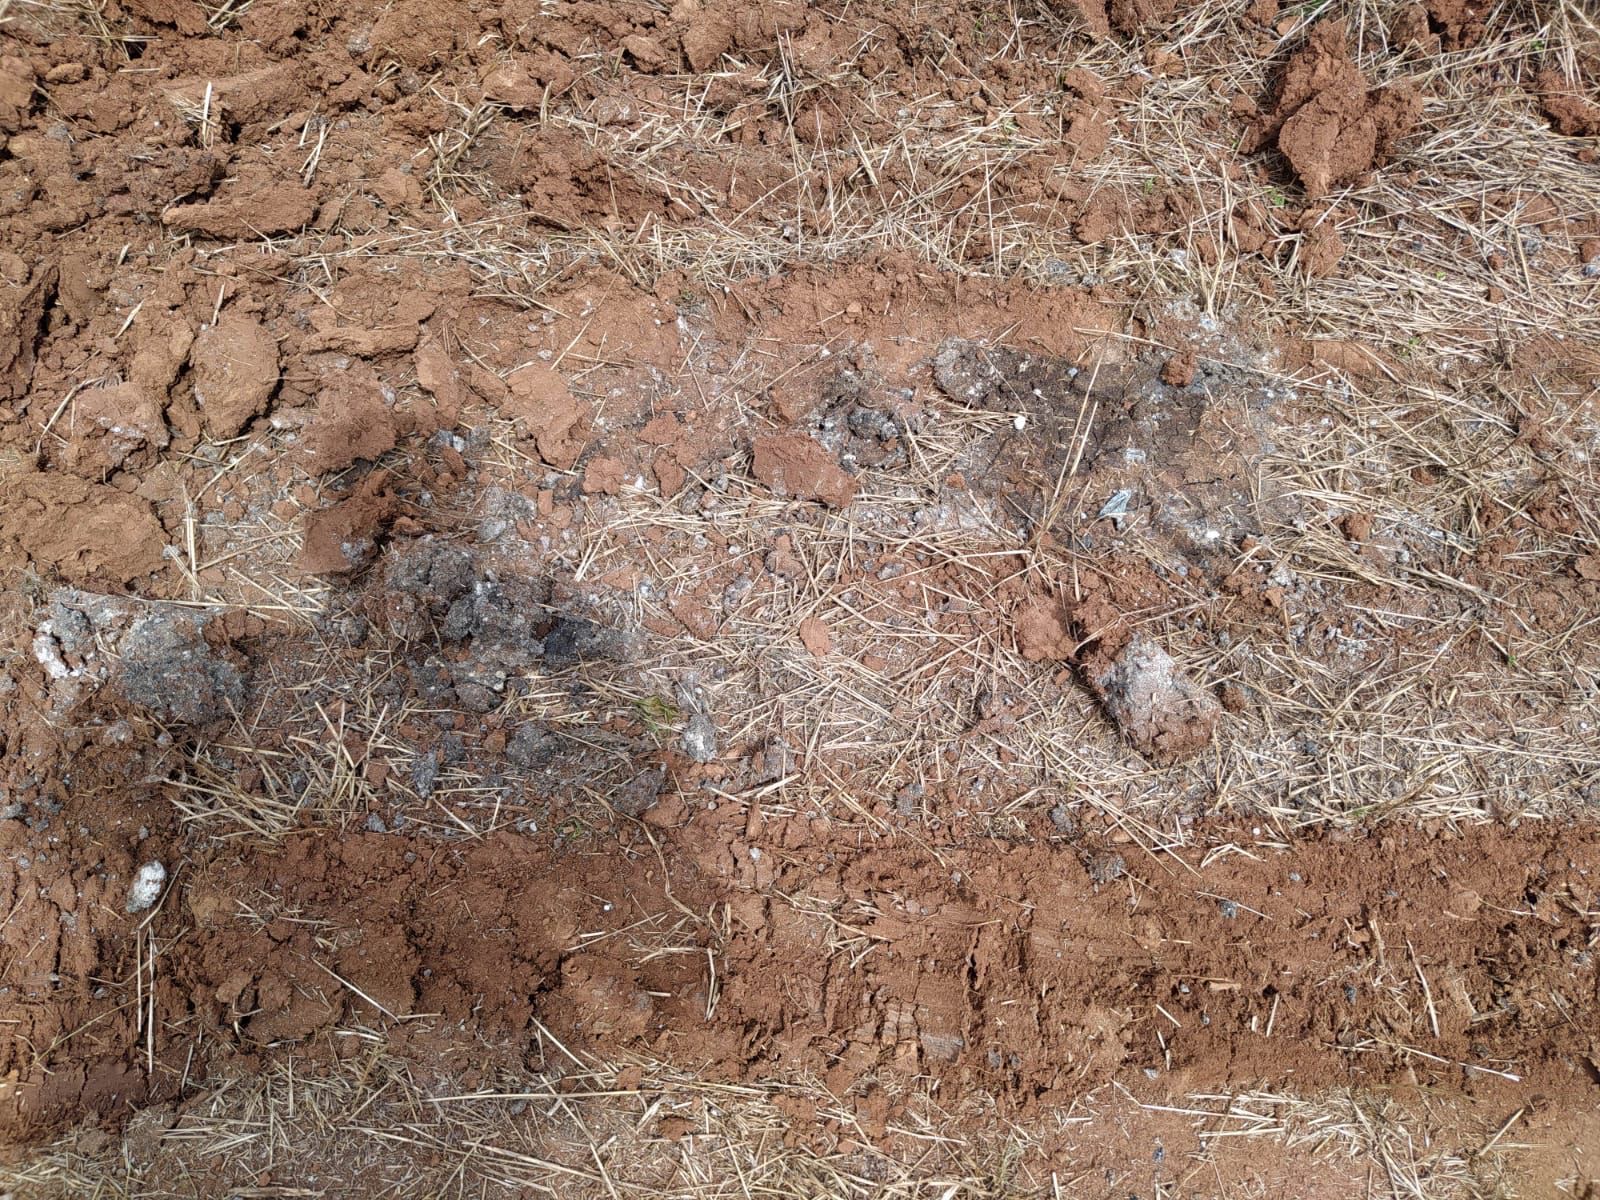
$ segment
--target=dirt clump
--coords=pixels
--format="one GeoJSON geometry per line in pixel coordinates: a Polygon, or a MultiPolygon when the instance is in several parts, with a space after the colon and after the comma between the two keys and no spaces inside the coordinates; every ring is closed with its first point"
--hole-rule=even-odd
{"type": "Polygon", "coordinates": [[[576,432],[584,411],[560,374],[541,364],[529,364],[518,369],[505,380],[505,394],[501,406],[505,414],[521,422],[534,441],[541,457],[553,466],[564,469],[574,466],[582,453],[583,442],[576,432]]]}
{"type": "Polygon", "coordinates": [[[1558,133],[1571,137],[1600,137],[1600,105],[1586,95],[1583,89],[1556,70],[1547,69],[1540,72],[1535,81],[1536,92],[1545,113],[1558,133]]]}
{"type": "Polygon", "coordinates": [[[197,335],[190,353],[195,395],[208,434],[219,439],[236,436],[252,419],[263,414],[279,382],[280,370],[278,343],[260,323],[248,316],[229,314],[197,335]]]}
{"type": "Polygon", "coordinates": [[[28,472],[0,479],[7,499],[0,509],[0,541],[13,541],[41,571],[58,574],[62,579],[78,585],[107,584],[120,586],[161,569],[167,537],[147,502],[106,485],[59,473],[28,472]]]}
{"type": "Polygon", "coordinates": [[[723,54],[732,48],[736,34],[736,21],[732,5],[713,4],[692,17],[688,27],[681,36],[682,49],[691,69],[697,72],[708,72],[715,66],[723,54]]]}
{"type": "Polygon", "coordinates": [[[414,362],[418,384],[433,396],[437,406],[440,427],[454,426],[468,397],[468,387],[446,348],[437,337],[425,337],[420,341],[414,356],[414,362]]]}
{"type": "Polygon", "coordinates": [[[482,85],[484,97],[512,111],[519,112],[537,109],[546,92],[546,85],[534,76],[524,62],[509,62],[494,67],[483,78],[482,85]]]}
{"type": "Polygon", "coordinates": [[[1161,22],[1168,18],[1177,6],[1174,0],[1060,0],[1054,7],[1062,9],[1081,20],[1088,31],[1097,37],[1106,37],[1114,31],[1125,36],[1134,36],[1147,27],[1161,22]]]}
{"type": "Polygon", "coordinates": [[[1088,667],[1088,682],[1127,741],[1153,762],[1164,766],[1192,756],[1210,744],[1220,716],[1220,703],[1190,679],[1164,649],[1145,638],[1135,636],[1108,664],[1088,667]]]}
{"type": "Polygon", "coordinates": [[[1191,350],[1186,350],[1174,355],[1166,360],[1160,371],[1161,382],[1173,387],[1187,387],[1193,382],[1196,374],[1196,354],[1191,350]]]}
{"type": "Polygon", "coordinates": [[[302,548],[297,560],[298,569],[309,574],[346,574],[365,566],[377,552],[379,537],[398,511],[399,500],[389,488],[387,472],[378,471],[366,477],[348,497],[307,516],[304,526],[302,548]]]}
{"type": "Polygon", "coordinates": [[[257,178],[254,187],[243,180],[230,184],[226,194],[200,203],[181,203],[161,213],[161,224],[174,233],[188,233],[216,239],[243,240],[292,232],[307,224],[318,209],[315,194],[296,183],[277,183],[257,178]]]}
{"type": "Polygon", "coordinates": [[[63,458],[64,464],[78,473],[91,476],[123,466],[131,456],[145,446],[158,449],[169,445],[170,437],[164,417],[164,405],[154,394],[134,382],[87,389],[75,398],[71,428],[72,440],[63,458]]]}
{"type": "Polygon", "coordinates": [[[1334,275],[1345,252],[1345,245],[1331,219],[1315,216],[1308,211],[1299,249],[1300,267],[1309,278],[1328,277],[1334,275]]]}
{"type": "Polygon", "coordinates": [[[833,508],[847,507],[855,494],[856,481],[845,472],[821,444],[805,434],[789,433],[767,435],[757,438],[753,446],[752,472],[756,479],[777,495],[821,502],[833,508]]]}
{"type": "Polygon", "coordinates": [[[1341,532],[1349,541],[1361,543],[1369,540],[1375,525],[1375,517],[1370,513],[1349,513],[1340,519],[1338,526],[1341,532]]]}
{"type": "Polygon", "coordinates": [[[581,484],[582,491],[586,494],[618,495],[628,481],[626,466],[617,458],[603,455],[589,459],[585,467],[581,484]]]}
{"type": "MultiPolygon", "coordinates": [[[[23,399],[28,394],[40,328],[59,276],[58,268],[52,265],[40,265],[29,271],[19,258],[14,264],[18,278],[6,278],[4,288],[0,290],[0,403],[8,403],[23,399]]],[[[4,410],[0,410],[0,420],[4,420],[4,410]]]]}
{"type": "Polygon", "coordinates": [[[397,417],[385,402],[382,385],[372,367],[361,362],[328,378],[318,390],[315,408],[301,438],[302,462],[308,472],[318,475],[342,471],[362,461],[373,462],[397,446],[399,435],[397,417]]]}
{"type": "Polygon", "coordinates": [[[1484,0],[1426,0],[1426,5],[1410,5],[1410,9],[1422,8],[1423,23],[1433,31],[1438,44],[1447,49],[1464,49],[1477,45],[1487,33],[1486,18],[1493,7],[1484,0]]]}
{"type": "Polygon", "coordinates": [[[1421,115],[1421,99],[1409,85],[1399,84],[1373,89],[1348,54],[1346,25],[1340,20],[1325,20],[1314,27],[1305,45],[1293,55],[1278,82],[1265,116],[1246,141],[1247,150],[1273,144],[1285,156],[1311,200],[1319,198],[1332,190],[1358,182],[1367,173],[1388,161],[1397,141],[1409,132],[1421,115]]]}
{"type": "Polygon", "coordinates": [[[1013,619],[1013,629],[1018,651],[1029,662],[1053,661],[1066,661],[1074,652],[1074,641],[1059,603],[1045,599],[1035,599],[1027,602],[1018,609],[1013,619]]]}
{"type": "Polygon", "coordinates": [[[21,118],[30,106],[33,90],[31,65],[25,59],[9,56],[0,57],[0,130],[11,132],[17,129],[21,118]]]}
{"type": "Polygon", "coordinates": [[[833,648],[832,638],[825,623],[813,616],[805,618],[799,624],[797,634],[803,646],[814,657],[823,658],[830,654],[833,648]]]}

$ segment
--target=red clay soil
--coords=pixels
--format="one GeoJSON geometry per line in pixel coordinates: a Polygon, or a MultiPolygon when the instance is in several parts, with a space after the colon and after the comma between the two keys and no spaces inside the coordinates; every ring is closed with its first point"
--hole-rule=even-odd
{"type": "Polygon", "coordinates": [[[1194,854],[1153,857],[1109,841],[1098,852],[1057,842],[925,846],[906,836],[875,846],[840,845],[824,821],[765,816],[758,804],[665,802],[610,837],[555,850],[550,840],[498,834],[465,846],[397,835],[313,830],[291,835],[282,849],[196,855],[151,919],[121,911],[131,860],[92,838],[18,842],[11,822],[0,893],[8,912],[4,1132],[12,1145],[93,1112],[113,1117],[272,1051],[352,1020],[389,1023],[401,1049],[425,1057],[466,1039],[485,1049],[483,1065],[522,1065],[535,1021],[600,1054],[631,1048],[726,1079],[766,1079],[805,1069],[855,1101],[864,1127],[880,1136],[893,1110],[870,1084],[884,1071],[980,1087],[1017,1116],[1060,1107],[1109,1079],[1181,1093],[1266,1084],[1302,1090],[1402,1082],[1515,1106],[1531,1093],[1582,1106],[1600,1075],[1592,1032],[1600,1023],[1593,967],[1600,832],[1552,827],[1324,838],[1286,849],[1256,841],[1200,866],[1194,854]],[[152,1039],[132,993],[139,926],[155,944],[152,1039]]]}
{"type": "MultiPolygon", "coordinates": [[[[1057,76],[1022,55],[981,81],[962,64],[993,4],[952,5],[939,44],[919,3],[832,12],[799,3],[576,4],[256,1],[220,30],[189,0],[120,0],[101,13],[133,41],[27,29],[0,56],[0,600],[8,654],[0,682],[0,1146],[9,1155],[83,1119],[114,1122],[283,1053],[330,1054],[328,1030],[362,1021],[420,1063],[526,1066],[536,1022],[599,1055],[634,1049],[724,1079],[819,1076],[876,1139],[898,1113],[884,1075],[992,1093],[1008,1116],[1058,1110],[1108,1080],[1159,1096],[1264,1083],[1308,1094],[1346,1083],[1588,1113],[1599,1081],[1600,830],[1555,822],[1314,835],[1289,847],[1262,833],[1197,822],[1185,850],[1162,855],[1027,808],[1028,842],[893,820],[882,779],[859,779],[881,837],[773,809],[729,781],[760,749],[638,752],[639,796],[613,792],[614,829],[447,837],[318,825],[312,813],[281,841],[205,840],[181,827],[168,790],[193,730],[156,728],[149,714],[226,727],[244,687],[234,660],[267,667],[398,653],[458,623],[500,659],[475,661],[466,636],[403,667],[404,701],[455,730],[509,702],[507,671],[606,653],[611,632],[563,615],[529,631],[558,587],[470,569],[450,586],[380,555],[482,530],[468,478],[500,446],[458,438],[465,408],[500,419],[526,478],[498,526],[526,530],[540,568],[579,504],[649,483],[665,505],[733,469],[762,494],[840,513],[867,500],[869,472],[908,460],[905,428],[936,400],[988,432],[959,471],[928,483],[930,508],[983,496],[1033,519],[1069,469],[1120,471],[1149,449],[1145,492],[1191,499],[1206,525],[1252,488],[1257,411],[1208,401],[1218,363],[1166,350],[1114,290],[958,279],[904,257],[797,267],[707,293],[690,275],[611,276],[577,257],[537,283],[477,259],[462,230],[489,237],[497,204],[519,204],[525,232],[684,230],[714,211],[785,211],[847,184],[905,198],[925,185],[897,161],[795,175],[795,145],[846,148],[863,128],[885,141],[895,125],[831,75],[842,55],[872,86],[941,97],[1043,146],[980,181],[1054,234],[1108,246],[1128,231],[1198,227],[1186,187],[1152,178],[1138,197],[1092,196],[1080,175],[1110,138],[1107,88],[1085,67],[1057,76]],[[256,503],[302,540],[294,582],[338,587],[383,560],[346,645],[234,610],[182,633],[176,667],[153,665],[143,713],[67,695],[96,681],[35,623],[59,585],[187,601],[215,581],[193,576],[195,504],[210,486],[228,522],[256,503]],[[664,147],[658,172],[615,163],[546,113],[566,103],[600,125],[630,127],[682,69],[710,72],[704,102],[726,144],[664,147]],[[714,393],[661,410],[621,369],[673,373],[686,362],[679,323],[693,309],[714,393]],[[128,882],[150,860],[173,873],[156,909],[127,912],[128,882]],[[514,131],[456,147],[465,119],[490,110],[514,131]],[[1058,130],[1006,102],[1048,92],[1058,130]],[[751,64],[806,82],[776,102],[751,64]],[[758,396],[728,383],[760,357],[771,361],[758,396]],[[975,330],[1000,331],[1027,353],[980,345],[975,330]]],[[[1207,577],[1228,597],[1201,615],[1238,641],[1290,622],[1254,533],[1228,526],[1226,556],[1148,533],[1182,575],[1133,554],[1067,587],[983,552],[969,573],[996,572],[993,607],[929,603],[957,568],[929,566],[917,601],[947,637],[1000,639],[1096,697],[1136,752],[1161,765],[1200,753],[1244,691],[1201,689],[1123,616],[1177,611],[1207,577]]],[[[1310,276],[1336,272],[1342,248],[1323,197],[1381,168],[1418,119],[1420,100],[1401,85],[1374,90],[1334,22],[1287,53],[1269,95],[1217,99],[1219,140],[1269,151],[1239,169],[1296,189],[1281,211],[1236,214],[1239,288],[1254,288],[1249,259],[1291,246],[1310,276]]],[[[1577,539],[1578,521],[1554,483],[1541,501],[1470,501],[1487,549],[1451,562],[1466,595],[1539,532],[1577,539]]],[[[653,637],[717,639],[710,601],[740,581],[725,540],[673,569],[693,582],[641,623],[653,637]]],[[[1070,36],[1128,37],[1179,10],[1167,0],[1073,0],[1048,7],[1070,36]]],[[[1528,641],[1563,630],[1600,592],[1589,554],[1539,588],[1528,641]]],[[[1507,656],[1457,595],[1450,654],[1489,679],[1507,656]]],[[[1304,631],[1308,657],[1347,620],[1339,596],[1381,608],[1393,599],[1363,567],[1304,631]]],[[[1418,36],[1466,46],[1481,30],[1477,5],[1440,2],[1411,14],[1418,36]]],[[[1595,106],[1547,72],[1537,97],[1561,133],[1593,135],[1595,106]]],[[[988,254],[968,179],[940,195],[962,254],[988,254]]],[[[768,577],[796,580],[811,569],[776,525],[758,557],[768,577]]],[[[1355,344],[1319,343],[1317,365],[1380,374],[1382,358],[1355,344]]],[[[827,623],[807,615],[792,634],[815,661],[839,652],[827,623]]],[[[848,583],[866,608],[904,587],[885,565],[848,583]]],[[[538,757],[486,719],[493,755],[538,757]]],[[[1354,513],[1331,538],[1368,544],[1374,519],[1354,513]]],[[[640,564],[622,562],[601,582],[628,595],[640,564]]],[[[1397,633],[1352,671],[1414,648],[1397,633]]]]}
{"type": "Polygon", "coordinates": [[[1251,147],[1274,143],[1288,161],[1312,201],[1332,190],[1352,183],[1386,161],[1395,142],[1407,134],[1421,115],[1422,99],[1407,85],[1373,89],[1349,56],[1345,23],[1331,20],[1317,24],[1306,44],[1291,57],[1277,84],[1271,108],[1246,143],[1251,147]]]}

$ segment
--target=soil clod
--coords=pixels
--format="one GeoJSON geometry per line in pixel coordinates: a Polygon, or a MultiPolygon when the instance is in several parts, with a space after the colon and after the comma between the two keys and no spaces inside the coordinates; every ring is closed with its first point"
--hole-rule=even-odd
{"type": "Polygon", "coordinates": [[[857,484],[839,465],[822,445],[804,434],[774,434],[758,438],[754,443],[752,470],[755,478],[777,495],[819,501],[833,508],[842,508],[851,503],[857,484]]]}
{"type": "Polygon", "coordinates": [[[1396,143],[1410,131],[1421,115],[1421,98],[1405,83],[1373,89],[1349,56],[1347,26],[1340,20],[1323,20],[1314,27],[1305,46],[1292,56],[1276,87],[1268,114],[1252,135],[1255,145],[1275,144],[1290,163],[1310,199],[1317,199],[1339,187],[1349,185],[1389,159],[1396,143]]]}
{"type": "Polygon", "coordinates": [[[1210,744],[1220,715],[1220,703],[1184,673],[1165,650],[1142,636],[1135,636],[1110,663],[1088,675],[1091,686],[1125,738],[1142,754],[1158,764],[1169,764],[1193,756],[1210,744]]]}
{"type": "Polygon", "coordinates": [[[279,351],[273,336],[258,322],[245,316],[227,315],[215,325],[202,330],[195,339],[191,355],[196,400],[210,435],[225,439],[237,435],[252,419],[264,413],[279,380],[279,351]]]}

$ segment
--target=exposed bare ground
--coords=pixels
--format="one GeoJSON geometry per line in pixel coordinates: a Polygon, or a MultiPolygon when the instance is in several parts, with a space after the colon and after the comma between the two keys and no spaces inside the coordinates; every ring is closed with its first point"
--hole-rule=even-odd
{"type": "MultiPolygon", "coordinates": [[[[1327,7],[1206,5],[1095,37],[1075,4],[829,13],[830,39],[797,25],[691,73],[677,51],[661,70],[598,23],[532,103],[488,95],[483,80],[530,57],[502,23],[423,62],[400,47],[363,50],[371,94],[423,113],[401,138],[354,108],[323,114],[327,80],[235,130],[212,83],[171,105],[186,151],[224,153],[231,171],[283,165],[333,216],[266,237],[106,225],[129,272],[187,274],[223,308],[243,295],[297,339],[315,309],[367,330],[405,293],[462,285],[446,340],[472,386],[445,443],[425,429],[380,454],[414,529],[475,546],[482,581],[535,574],[555,584],[549,605],[627,634],[627,654],[516,671],[486,715],[412,686],[426,645],[374,635],[376,584],[298,570],[305,519],[367,478],[368,462],[317,475],[296,456],[338,343],[308,348],[304,403],[221,440],[203,432],[142,463],[171,542],[152,594],[205,613],[254,618],[251,704],[157,744],[139,782],[183,828],[158,834],[176,877],[311,827],[380,827],[456,847],[499,834],[549,839],[556,853],[605,854],[619,833],[667,861],[673,845],[619,800],[645,763],[666,763],[670,792],[811,827],[810,847],[1061,841],[1156,868],[1288,848],[1313,832],[1591,820],[1600,774],[1600,403],[1600,171],[1596,136],[1562,136],[1538,99],[1548,72],[1594,90],[1600,26],[1574,1],[1477,5],[1473,36],[1419,5],[1342,5],[1355,65],[1371,84],[1415,87],[1422,116],[1389,163],[1310,202],[1274,150],[1244,154],[1237,96],[1258,107],[1327,7]],[[1212,744],[1187,762],[1159,766],[1127,745],[1077,671],[1099,601],[1227,704],[1212,744]],[[812,403],[841,366],[864,380],[852,396],[904,395],[890,458],[855,463],[848,507],[798,503],[755,476],[752,440],[794,426],[849,454],[847,414],[812,403]],[[1064,416],[1039,395],[995,408],[961,402],[928,367],[952,336],[1119,373],[1115,397],[1087,388],[1064,416]],[[1187,352],[1209,407],[1174,471],[1090,447],[1092,426],[1187,352]],[[495,393],[531,362],[559,373],[590,412],[589,453],[562,464],[495,393]],[[665,412],[708,431],[678,490],[655,475],[639,426],[665,412]],[[1061,610],[1072,649],[1039,662],[1013,618],[1034,602],[1061,610]],[[552,775],[503,758],[509,735],[539,725],[560,745],[552,775]],[[714,722],[722,772],[685,766],[683,735],[699,714],[714,722]],[[464,754],[439,756],[443,729],[460,733],[464,754]]],[[[539,1024],[523,1068],[506,1067],[472,1029],[419,1029],[337,975],[356,998],[333,1028],[244,1053],[165,1097],[118,1128],[80,1127],[0,1168],[14,1195],[1111,1196],[1585,1196],[1596,1184],[1596,1090],[1493,1106],[1427,1074],[1381,1088],[1332,1080],[1219,1090],[1203,1078],[1159,1101],[1118,1077],[1045,1114],[914,1071],[843,1086],[805,1071],[732,1083],[630,1044],[582,1045],[539,1024]],[[876,1088],[897,1115],[870,1129],[876,1088]]],[[[0,22],[70,36],[112,78],[226,76],[213,47],[267,39],[271,0],[204,5],[186,33],[157,6],[0,1],[0,22]]],[[[89,352],[40,369],[2,449],[5,465],[61,467],[82,436],[81,391],[133,371],[122,341],[154,337],[133,284],[58,337],[89,352]]],[[[156,1077],[155,1030],[191,1019],[156,1012],[157,970],[192,931],[178,903],[109,958],[104,987],[142,1013],[130,1055],[156,1077]]],[[[723,914],[664,908],[641,919],[633,963],[702,953],[728,935],[723,914]]],[[[23,666],[55,581],[36,555],[4,562],[23,666]]],[[[359,349],[400,413],[440,407],[410,356],[359,349]]],[[[1390,946],[1388,986],[1421,1038],[1439,1021],[1428,975],[1390,946]]],[[[860,930],[793,896],[806,919],[830,921],[829,960],[872,952],[860,930]]],[[[359,7],[320,34],[341,47],[380,15],[359,7]]],[[[62,112],[41,71],[35,123],[62,112]]],[[[60,118],[84,146],[100,144],[82,115],[60,118]]],[[[253,927],[321,918],[266,910],[253,927]]],[[[1592,894],[1575,919],[1595,938],[1592,894]]]]}

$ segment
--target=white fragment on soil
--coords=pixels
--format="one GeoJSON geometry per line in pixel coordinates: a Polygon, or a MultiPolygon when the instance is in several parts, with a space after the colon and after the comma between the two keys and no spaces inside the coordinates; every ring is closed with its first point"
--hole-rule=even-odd
{"type": "Polygon", "coordinates": [[[1124,527],[1129,515],[1129,508],[1134,492],[1130,489],[1121,489],[1111,495],[1099,511],[1098,515],[1099,519],[1110,519],[1114,521],[1119,533],[1124,527]]]}
{"type": "Polygon", "coordinates": [[[679,740],[681,751],[696,763],[708,763],[717,759],[717,731],[701,688],[697,672],[688,672],[679,682],[676,690],[679,708],[688,716],[679,740]]]}
{"type": "Polygon", "coordinates": [[[1099,518],[1113,518],[1126,515],[1133,493],[1131,489],[1121,489],[1111,495],[1099,511],[1099,518]]]}
{"type": "Polygon", "coordinates": [[[126,911],[131,914],[142,912],[152,907],[160,895],[167,877],[166,869],[159,861],[152,861],[140,867],[129,890],[126,905],[126,911]]]}
{"type": "Polygon", "coordinates": [[[33,655],[53,680],[64,680],[71,676],[72,672],[62,659],[57,641],[53,635],[52,623],[46,619],[40,626],[32,644],[33,655]]]}

